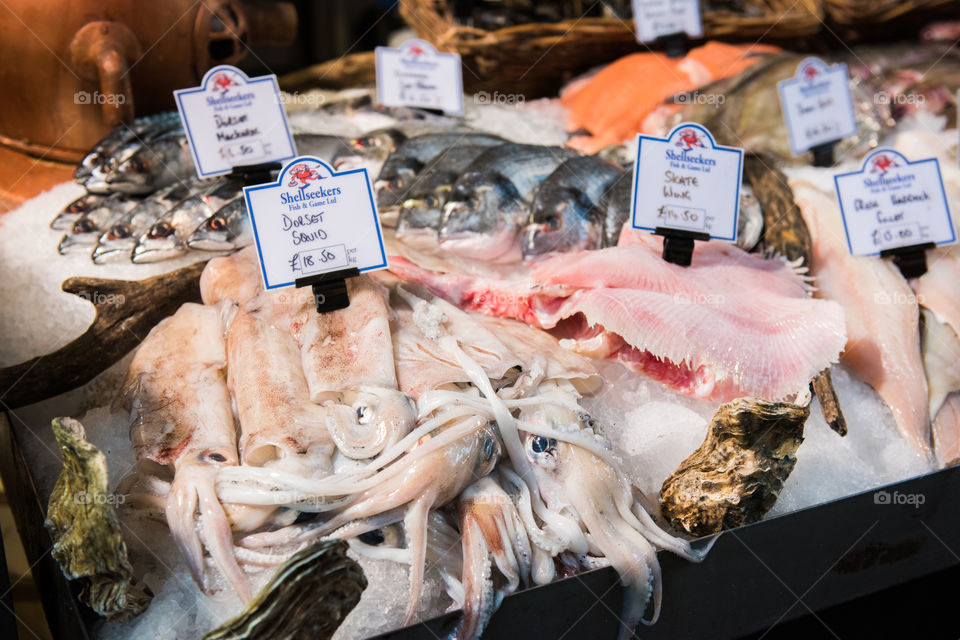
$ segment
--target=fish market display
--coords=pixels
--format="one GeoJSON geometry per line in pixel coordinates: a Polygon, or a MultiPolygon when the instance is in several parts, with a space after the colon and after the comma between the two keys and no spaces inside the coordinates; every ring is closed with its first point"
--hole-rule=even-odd
{"type": "Polygon", "coordinates": [[[587,153],[594,153],[607,146],[630,140],[639,132],[658,133],[668,113],[676,109],[662,109],[663,102],[671,96],[704,86],[720,78],[732,76],[762,59],[762,55],[778,50],[772,47],[755,44],[746,46],[709,42],[692,50],[682,59],[669,58],[663,53],[651,51],[633,54],[617,60],[587,79],[576,81],[567,87],[560,98],[569,111],[568,130],[574,132],[569,145],[587,153]]]}
{"type": "Polygon", "coordinates": [[[835,303],[809,298],[803,278],[786,262],[759,258],[730,246],[706,245],[695,253],[692,266],[686,269],[661,260],[657,238],[638,235],[638,244],[557,256],[536,265],[520,277],[500,278],[428,271],[403,258],[391,258],[391,271],[404,279],[417,282],[459,306],[497,316],[518,318],[533,326],[551,329],[564,346],[593,357],[611,357],[690,396],[726,401],[748,394],[774,400],[798,393],[821,370],[836,360],[846,339],[841,308],[835,303]]]}

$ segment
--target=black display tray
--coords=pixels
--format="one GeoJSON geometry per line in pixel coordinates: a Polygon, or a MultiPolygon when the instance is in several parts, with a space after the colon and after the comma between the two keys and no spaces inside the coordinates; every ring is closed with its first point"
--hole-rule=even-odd
{"type": "MultiPolygon", "coordinates": [[[[667,553],[659,553],[663,574],[663,608],[660,620],[653,626],[638,629],[640,638],[735,638],[764,633],[772,627],[847,603],[960,565],[960,468],[951,468],[724,532],[703,564],[693,564],[667,553]],[[904,504],[905,496],[923,496],[904,504]]],[[[551,638],[603,640],[617,638],[622,592],[613,569],[600,569],[508,596],[484,633],[485,638],[551,638]]],[[[49,462],[30,460],[20,445],[27,426],[12,424],[0,414],[0,468],[54,638],[86,640],[97,616],[80,604],[49,554],[50,540],[42,525],[47,495],[38,489],[31,470],[49,462]]],[[[400,640],[437,640],[451,630],[459,614],[453,613],[378,637],[400,640]]],[[[878,611],[871,621],[881,633],[890,616],[910,616],[911,611],[878,611]]],[[[943,608],[943,622],[956,638],[960,624],[954,607],[943,608]]],[[[825,624],[822,637],[835,636],[825,624]]]]}

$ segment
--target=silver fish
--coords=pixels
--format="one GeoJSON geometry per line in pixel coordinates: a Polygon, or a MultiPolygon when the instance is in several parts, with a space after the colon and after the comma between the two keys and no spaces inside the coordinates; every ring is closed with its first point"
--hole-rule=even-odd
{"type": "Polygon", "coordinates": [[[415,181],[416,176],[432,160],[448,149],[458,145],[467,145],[489,147],[502,145],[505,141],[497,136],[483,133],[454,131],[421,135],[404,141],[386,160],[374,185],[378,208],[398,206],[406,199],[406,194],[415,181]]]}
{"type": "Polygon", "coordinates": [[[70,229],[76,221],[84,212],[88,211],[97,206],[103,201],[104,196],[98,194],[86,193],[74,200],[61,211],[50,224],[50,229],[66,231],[70,229]]]}
{"type": "Polygon", "coordinates": [[[98,165],[94,167],[84,182],[84,186],[90,193],[109,194],[114,192],[107,179],[120,165],[128,160],[138,152],[142,150],[144,145],[142,141],[137,139],[132,139],[124,142],[98,165]]]}
{"type": "Polygon", "coordinates": [[[246,207],[246,202],[244,196],[239,196],[225,205],[201,224],[193,233],[188,240],[189,249],[208,251],[226,251],[245,247],[253,242],[252,229],[246,207]]]}
{"type": "Polygon", "coordinates": [[[463,257],[488,262],[512,262],[520,259],[522,230],[526,223],[534,193],[539,184],[563,162],[577,154],[568,148],[509,143],[488,149],[475,160],[453,186],[449,202],[445,204],[439,235],[442,248],[463,257]]]}
{"type": "Polygon", "coordinates": [[[109,189],[122,193],[135,194],[149,193],[179,180],[183,180],[194,173],[194,166],[185,136],[181,130],[173,130],[145,144],[131,156],[122,162],[106,176],[105,180],[109,189]]]}
{"type": "Polygon", "coordinates": [[[132,253],[132,260],[135,264],[156,262],[179,256],[188,250],[188,239],[200,225],[228,202],[236,198],[242,189],[241,181],[231,178],[227,178],[216,182],[214,186],[182,201],[160,218],[143,234],[139,237],[132,253]]]}
{"type": "Polygon", "coordinates": [[[585,156],[572,158],[563,163],[540,185],[532,206],[523,249],[523,259],[530,259],[549,252],[601,248],[603,241],[603,211],[599,208],[598,203],[606,188],[625,172],[621,167],[601,158],[585,156]]]}
{"type": "Polygon", "coordinates": [[[81,160],[74,173],[74,177],[78,182],[83,183],[91,176],[95,169],[103,164],[124,145],[157,135],[159,133],[181,126],[178,112],[166,112],[159,114],[137,118],[130,125],[122,124],[113,129],[95,145],[93,149],[81,160]]]}
{"type": "Polygon", "coordinates": [[[195,177],[184,182],[170,185],[144,200],[113,223],[99,236],[97,245],[91,256],[94,263],[99,264],[120,261],[129,261],[138,238],[144,233],[164,214],[181,201],[210,186],[210,181],[202,181],[195,177]]]}
{"type": "Polygon", "coordinates": [[[84,213],[76,220],[70,229],[63,237],[58,246],[59,253],[63,255],[80,251],[90,252],[95,245],[100,234],[111,224],[137,205],[139,201],[117,194],[103,199],[99,205],[84,213]]]}

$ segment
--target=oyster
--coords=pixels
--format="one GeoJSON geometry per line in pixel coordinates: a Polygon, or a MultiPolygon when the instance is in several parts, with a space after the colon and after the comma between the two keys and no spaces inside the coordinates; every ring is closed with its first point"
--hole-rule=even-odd
{"type": "Polygon", "coordinates": [[[63,468],[51,494],[45,524],[53,540],[52,554],[66,577],[82,583],[79,599],[103,617],[120,620],[139,615],[149,603],[150,597],[134,583],[133,570],[129,562],[118,519],[108,489],[108,474],[104,455],[86,440],[83,425],[73,418],[53,418],[52,427],[61,451],[63,468]]]}
{"type": "Polygon", "coordinates": [[[331,637],[342,622],[359,601],[367,581],[360,566],[345,554],[349,546],[343,540],[333,539],[318,542],[292,556],[276,573],[242,613],[204,636],[204,640],[323,640],[331,637]]]}
{"type": "Polygon", "coordinates": [[[795,452],[802,442],[803,428],[810,411],[808,406],[787,403],[771,402],[753,398],[742,398],[721,406],[715,415],[704,443],[686,459],[664,483],[660,492],[663,515],[676,527],[698,537],[715,533],[759,520],[773,505],[796,462],[795,452]]]}

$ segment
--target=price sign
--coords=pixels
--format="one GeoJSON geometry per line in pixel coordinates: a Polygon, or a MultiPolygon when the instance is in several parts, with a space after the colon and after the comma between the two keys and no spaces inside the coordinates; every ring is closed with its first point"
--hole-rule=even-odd
{"type": "Polygon", "coordinates": [[[736,238],[743,153],[742,149],[717,145],[709,131],[697,123],[683,123],[672,130],[666,139],[638,135],[637,161],[635,165],[632,205],[632,228],[654,231],[658,227],[706,233],[712,238],[734,242],[736,238]]]}
{"type": "Polygon", "coordinates": [[[336,173],[324,162],[312,156],[300,156],[284,167],[276,183],[244,187],[244,193],[254,232],[265,288],[272,289],[294,285],[297,279],[333,271],[355,268],[362,272],[385,268],[387,263],[380,224],[368,175],[365,168],[336,173]]]}
{"type": "Polygon", "coordinates": [[[856,135],[857,130],[847,68],[844,64],[828,66],[818,58],[810,57],[803,60],[798,66],[794,77],[778,83],[781,107],[788,130],[792,153],[797,156],[816,146],[856,135]]]}
{"type": "Polygon", "coordinates": [[[877,256],[884,250],[930,243],[941,245],[957,242],[937,160],[933,158],[911,162],[898,152],[882,148],[867,156],[860,171],[837,175],[834,179],[850,253],[856,255],[877,256]]]}
{"type": "Polygon", "coordinates": [[[202,178],[229,173],[234,166],[259,164],[286,160],[295,156],[296,152],[283,107],[276,76],[270,75],[250,78],[240,70],[229,65],[218,65],[206,73],[199,87],[174,91],[178,109],[187,137],[198,176],[202,178]]]}
{"type": "Polygon", "coordinates": [[[415,39],[406,42],[398,49],[377,46],[375,54],[376,59],[377,97],[379,103],[388,106],[405,106],[438,109],[450,114],[463,114],[463,85],[461,73],[461,60],[458,54],[439,53],[432,45],[422,40],[415,39]]]}
{"type": "Polygon", "coordinates": [[[699,0],[633,0],[632,4],[636,31],[638,41],[642,43],[655,41],[658,37],[679,33],[685,33],[692,38],[703,37],[699,0]]]}

